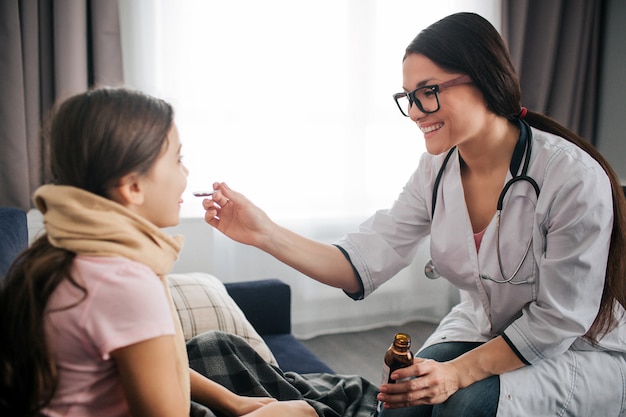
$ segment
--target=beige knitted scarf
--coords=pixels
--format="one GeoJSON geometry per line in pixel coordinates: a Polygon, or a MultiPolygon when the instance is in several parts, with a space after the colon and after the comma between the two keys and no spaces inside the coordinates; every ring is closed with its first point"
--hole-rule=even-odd
{"type": "Polygon", "coordinates": [[[169,236],[147,220],[113,201],[74,187],[66,186],[44,185],[36,190],[34,197],[35,204],[42,213],[49,242],[55,247],[62,248],[81,255],[100,256],[121,256],[144,264],[151,268],[162,282],[169,302],[176,330],[176,339],[177,365],[181,388],[189,406],[190,398],[190,384],[189,365],[181,325],[169,291],[166,275],[171,269],[182,247],[183,236],[169,236]]]}

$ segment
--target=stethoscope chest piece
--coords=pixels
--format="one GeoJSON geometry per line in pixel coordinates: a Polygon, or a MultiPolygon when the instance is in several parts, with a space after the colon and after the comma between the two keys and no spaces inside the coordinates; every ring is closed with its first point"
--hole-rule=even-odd
{"type": "Polygon", "coordinates": [[[426,264],[424,268],[424,273],[426,277],[433,280],[438,278],[441,276],[440,275],[436,269],[432,259],[431,258],[426,264]]]}

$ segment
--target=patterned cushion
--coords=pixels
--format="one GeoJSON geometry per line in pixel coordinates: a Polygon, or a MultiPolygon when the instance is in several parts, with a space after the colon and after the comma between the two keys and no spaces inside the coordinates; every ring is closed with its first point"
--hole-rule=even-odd
{"type": "Polygon", "coordinates": [[[219,330],[241,336],[268,362],[277,366],[277,361],[261,337],[246,318],[244,314],[227,292],[222,282],[214,276],[203,273],[168,274],[169,285],[172,297],[180,318],[184,335],[186,340],[209,330],[219,330]]]}

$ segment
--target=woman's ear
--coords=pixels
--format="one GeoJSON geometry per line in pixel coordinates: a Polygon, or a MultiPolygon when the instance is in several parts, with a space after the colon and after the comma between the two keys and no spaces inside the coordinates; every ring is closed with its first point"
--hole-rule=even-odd
{"type": "Polygon", "coordinates": [[[118,185],[112,187],[110,191],[111,198],[115,201],[126,207],[143,204],[144,200],[144,195],[141,180],[141,176],[137,173],[131,173],[119,179],[118,185]]]}

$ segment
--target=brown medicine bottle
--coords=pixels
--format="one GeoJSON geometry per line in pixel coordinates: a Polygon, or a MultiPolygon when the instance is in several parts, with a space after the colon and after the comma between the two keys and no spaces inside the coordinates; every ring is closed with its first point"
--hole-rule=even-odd
{"type": "Polygon", "coordinates": [[[393,383],[398,382],[390,379],[390,376],[395,370],[409,366],[413,364],[413,355],[410,349],[411,343],[411,339],[409,335],[405,333],[397,333],[394,338],[393,342],[384,355],[384,360],[383,373],[381,383],[393,383]]]}

